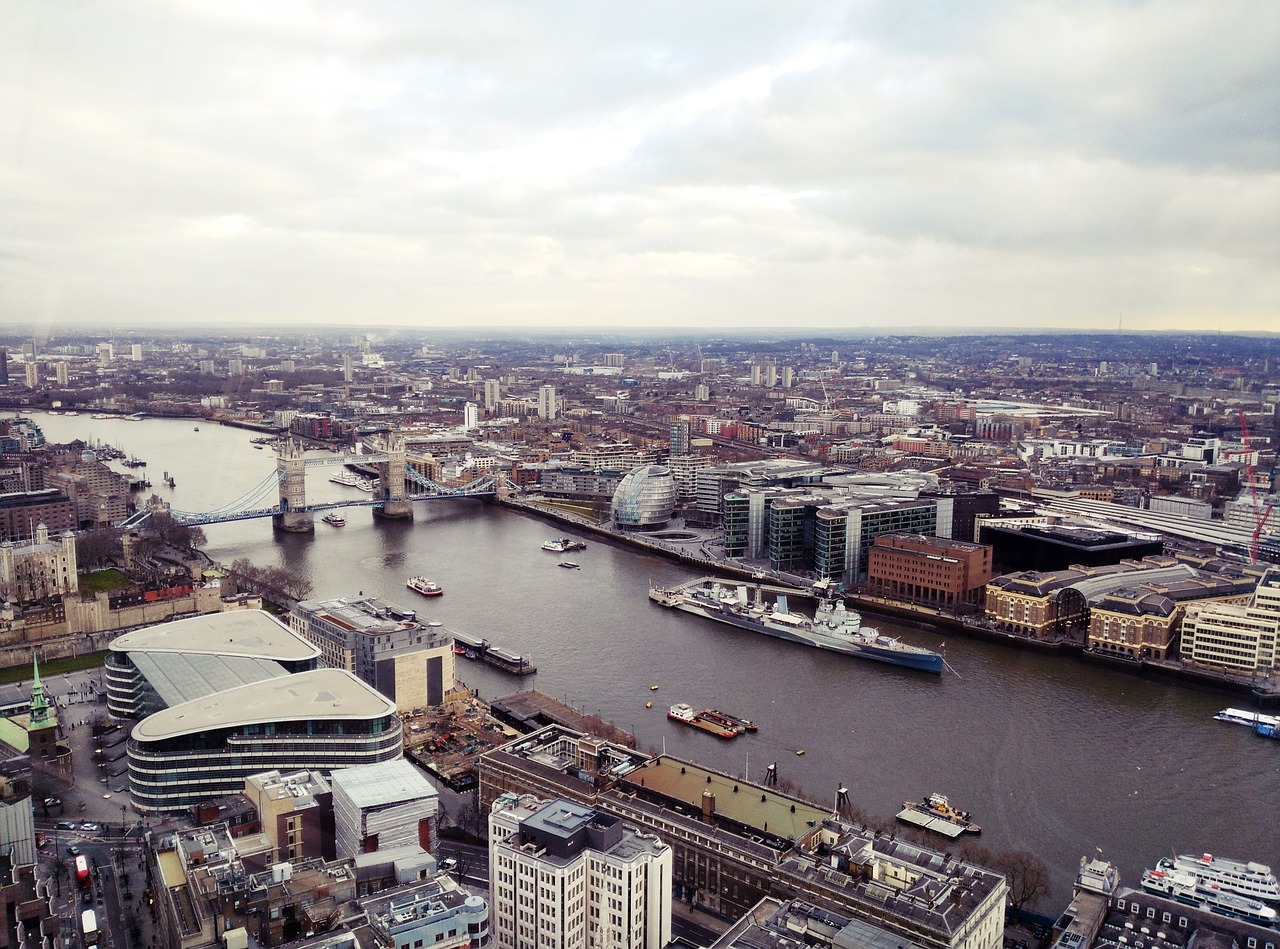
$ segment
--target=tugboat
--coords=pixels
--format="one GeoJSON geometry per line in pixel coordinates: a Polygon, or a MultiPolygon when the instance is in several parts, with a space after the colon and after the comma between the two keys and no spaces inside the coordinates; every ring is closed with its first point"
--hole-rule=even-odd
{"type": "Polygon", "coordinates": [[[920,801],[905,801],[902,810],[896,815],[899,820],[954,838],[965,832],[976,834],[981,834],[981,828],[969,820],[970,814],[952,806],[946,796],[935,792],[920,801]]]}
{"type": "Polygon", "coordinates": [[[406,582],[406,586],[410,589],[424,596],[431,597],[437,597],[442,595],[444,591],[440,585],[433,581],[425,577],[419,576],[409,578],[406,582]]]}

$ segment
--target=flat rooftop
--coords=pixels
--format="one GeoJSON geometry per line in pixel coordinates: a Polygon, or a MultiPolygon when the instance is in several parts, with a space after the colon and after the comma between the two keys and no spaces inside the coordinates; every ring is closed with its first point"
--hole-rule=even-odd
{"type": "Polygon", "coordinates": [[[330,782],[335,790],[341,789],[354,805],[360,808],[378,807],[403,802],[438,798],[438,792],[425,775],[404,758],[396,760],[333,771],[330,776],[330,782]]]}
{"type": "Polygon", "coordinates": [[[719,816],[780,838],[798,838],[812,831],[814,826],[831,816],[832,811],[783,795],[774,788],[756,785],[676,759],[659,757],[625,776],[621,783],[635,785],[688,805],[695,814],[701,812],[704,792],[715,794],[714,813],[719,816]]]}
{"type": "Polygon", "coordinates": [[[235,688],[165,709],[148,717],[133,728],[130,736],[137,741],[157,741],[200,732],[268,722],[325,720],[363,721],[395,714],[395,704],[346,670],[317,669],[235,688]]]}
{"type": "Polygon", "coordinates": [[[242,657],[290,662],[304,661],[318,657],[319,649],[300,637],[269,614],[260,610],[233,610],[208,614],[155,625],[124,634],[111,642],[108,649],[118,653],[159,652],[242,657]]]}

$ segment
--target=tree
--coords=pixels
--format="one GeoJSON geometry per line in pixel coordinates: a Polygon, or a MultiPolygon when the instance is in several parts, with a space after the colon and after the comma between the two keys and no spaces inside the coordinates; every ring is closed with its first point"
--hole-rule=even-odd
{"type": "Polygon", "coordinates": [[[99,569],[117,558],[121,549],[119,532],[111,528],[97,528],[77,534],[75,542],[77,563],[79,567],[88,570],[99,569]]]}
{"type": "Polygon", "coordinates": [[[296,572],[280,567],[257,567],[246,558],[239,558],[230,565],[229,572],[235,577],[237,590],[257,593],[266,599],[283,606],[287,606],[310,595],[312,582],[296,572]]]}
{"type": "Polygon", "coordinates": [[[1009,889],[1009,902],[1014,910],[1020,910],[1025,906],[1033,906],[1049,892],[1049,875],[1047,865],[1036,855],[1026,851],[1014,851],[999,854],[992,863],[992,868],[1005,875],[1009,889]]]}

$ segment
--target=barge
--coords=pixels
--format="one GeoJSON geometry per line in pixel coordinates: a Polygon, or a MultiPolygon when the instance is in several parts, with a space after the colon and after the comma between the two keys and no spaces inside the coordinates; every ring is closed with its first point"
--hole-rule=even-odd
{"type": "Polygon", "coordinates": [[[701,712],[694,710],[692,706],[684,703],[679,703],[671,706],[668,712],[668,718],[707,732],[723,739],[731,739],[741,734],[741,730],[736,726],[722,719],[716,720],[720,716],[708,717],[712,714],[709,709],[701,712]]]}

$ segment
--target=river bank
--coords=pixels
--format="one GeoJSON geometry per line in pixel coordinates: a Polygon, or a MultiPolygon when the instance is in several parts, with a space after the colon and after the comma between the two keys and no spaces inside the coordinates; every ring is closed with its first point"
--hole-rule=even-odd
{"type": "MultiPolygon", "coordinates": [[[[1280,688],[1268,688],[1254,680],[1212,670],[1190,668],[1172,660],[1132,660],[1116,658],[1089,650],[1083,641],[1066,638],[1035,638],[987,625],[980,616],[967,617],[929,607],[854,592],[845,594],[845,602],[867,615],[892,619],[899,623],[934,632],[945,631],[1015,649],[1066,656],[1107,666],[1112,669],[1158,682],[1213,690],[1242,697],[1258,708],[1280,708],[1280,688]]],[[[746,580],[763,580],[792,587],[798,596],[816,597],[809,580],[773,570],[765,574],[758,567],[746,566],[709,555],[706,543],[699,543],[694,554],[686,544],[663,540],[661,536],[620,532],[580,515],[522,499],[508,497],[501,500],[509,508],[586,532],[608,542],[653,553],[685,565],[746,580]]]]}

